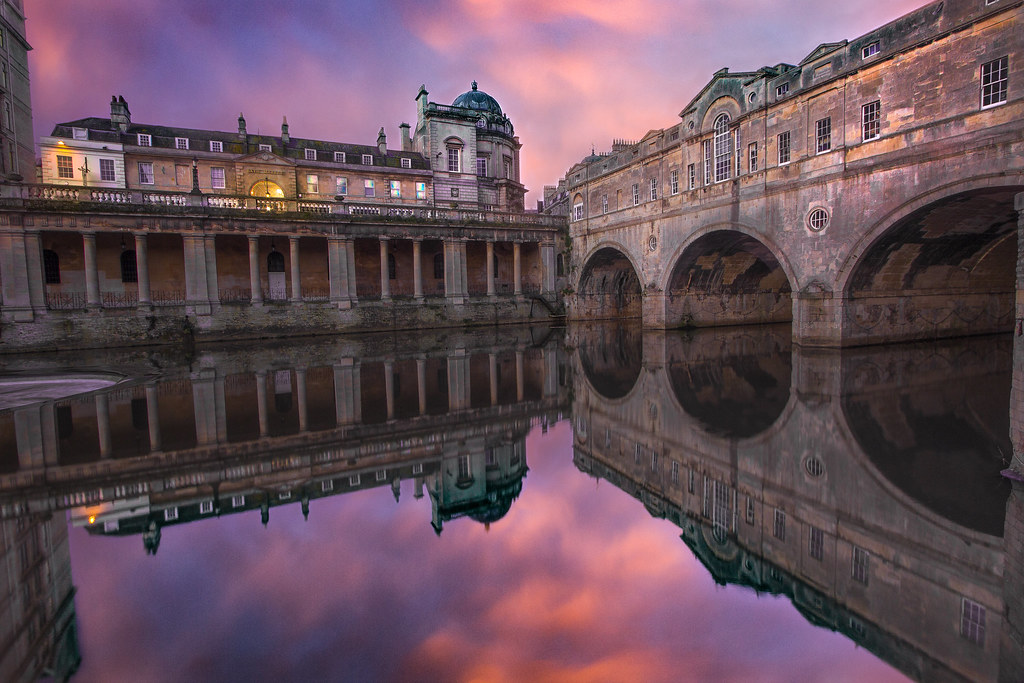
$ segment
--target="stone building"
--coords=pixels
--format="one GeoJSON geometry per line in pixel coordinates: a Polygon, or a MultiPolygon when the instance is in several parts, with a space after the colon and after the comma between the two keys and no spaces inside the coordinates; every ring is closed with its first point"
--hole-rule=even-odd
{"type": "Polygon", "coordinates": [[[41,141],[41,184],[8,184],[0,201],[0,320],[12,325],[0,343],[0,351],[54,345],[92,346],[162,342],[185,336],[212,339],[511,322],[549,316],[556,308],[556,239],[564,219],[524,212],[519,174],[519,142],[496,100],[473,88],[449,106],[428,103],[421,88],[416,136],[401,124],[401,150],[388,149],[383,127],[373,146],[293,137],[285,118],[278,136],[249,134],[241,114],[234,132],[172,127],[134,122],[126,100],[112,96],[109,117],[88,117],[61,123],[41,141]]]}
{"type": "Polygon", "coordinates": [[[35,181],[35,161],[29,74],[27,53],[31,48],[26,39],[23,0],[3,0],[0,4],[0,175],[11,180],[35,181]]]}
{"type": "Polygon", "coordinates": [[[1024,91],[1017,77],[1024,43],[1021,4],[999,0],[936,1],[852,40],[823,43],[794,64],[783,63],[740,72],[720,69],[680,112],[677,121],[573,165],[565,177],[574,258],[568,307],[572,317],[642,317],[645,326],[716,325],[792,321],[794,338],[802,344],[836,346],[1003,331],[1013,328],[1018,219],[1013,196],[1024,191],[1024,91]]]}

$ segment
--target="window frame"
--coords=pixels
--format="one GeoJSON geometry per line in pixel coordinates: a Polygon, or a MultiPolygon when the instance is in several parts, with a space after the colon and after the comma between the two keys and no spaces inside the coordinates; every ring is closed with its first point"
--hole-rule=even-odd
{"type": "Polygon", "coordinates": [[[73,156],[57,154],[56,157],[56,161],[57,177],[60,179],[74,179],[74,163],[73,156]]]}
{"type": "Polygon", "coordinates": [[[446,168],[449,173],[461,173],[461,158],[462,148],[460,147],[450,145],[446,147],[446,168]]]}
{"type": "Polygon", "coordinates": [[[226,189],[226,169],[223,167],[211,167],[210,171],[211,185],[211,189],[226,189]]]}
{"type": "Polygon", "coordinates": [[[831,115],[815,121],[815,146],[816,154],[823,154],[832,151],[831,132],[831,115]]]}
{"type": "Polygon", "coordinates": [[[137,146],[152,147],[152,138],[151,134],[141,133],[137,133],[137,146]]]}
{"type": "Polygon", "coordinates": [[[758,146],[757,140],[748,144],[748,173],[757,173],[759,165],[758,146]]]}
{"type": "Polygon", "coordinates": [[[140,185],[155,185],[155,178],[153,162],[139,161],[138,164],[138,176],[140,185]],[[144,175],[144,168],[148,168],[148,175],[144,175]]]}
{"type": "Polygon", "coordinates": [[[344,152],[335,151],[333,154],[333,159],[334,163],[346,163],[346,153],[344,152]]]}
{"type": "Polygon", "coordinates": [[[317,161],[317,151],[313,148],[304,148],[304,160],[309,161],[317,161]]]}
{"type": "Polygon", "coordinates": [[[343,196],[348,194],[348,186],[347,177],[343,176],[336,176],[335,181],[335,194],[343,196]]]}
{"type": "Polygon", "coordinates": [[[640,197],[639,184],[635,182],[632,186],[632,190],[633,206],[638,206],[640,203],[640,197]]]}
{"type": "Polygon", "coordinates": [[[862,105],[862,114],[861,118],[862,128],[862,141],[866,142],[878,139],[880,138],[881,125],[880,106],[880,100],[876,100],[862,105]]]}
{"type": "Polygon", "coordinates": [[[670,173],[670,196],[673,196],[679,194],[679,173],[678,169],[673,169],[670,173]]]}
{"type": "Polygon", "coordinates": [[[273,153],[272,145],[263,143],[258,143],[258,152],[264,152],[273,153]]]}
{"type": "Polygon", "coordinates": [[[658,198],[658,177],[652,177],[649,181],[649,201],[656,201],[658,198]]]}
{"type": "Polygon", "coordinates": [[[791,138],[791,131],[787,130],[779,133],[777,136],[777,166],[784,166],[790,164],[792,160],[791,151],[792,151],[791,138]]]}
{"type": "Polygon", "coordinates": [[[391,198],[401,198],[401,181],[397,180],[388,180],[389,188],[389,194],[391,198]]]}
{"type": "Polygon", "coordinates": [[[375,183],[374,179],[364,179],[364,197],[371,198],[375,198],[375,183]]]}
{"type": "Polygon", "coordinates": [[[416,200],[427,200],[427,189],[426,182],[417,182],[415,188],[416,186],[416,200]]]}
{"type": "Polygon", "coordinates": [[[364,165],[373,165],[373,154],[361,154],[361,163],[364,165]]]}
{"type": "Polygon", "coordinates": [[[319,179],[318,174],[306,174],[306,192],[309,194],[319,194],[319,179]]]}
{"type": "Polygon", "coordinates": [[[223,152],[223,145],[222,141],[216,140],[209,140],[209,152],[223,152]]]}
{"type": "Polygon", "coordinates": [[[72,138],[75,140],[88,140],[88,129],[79,127],[72,127],[72,138]]]}
{"type": "Polygon", "coordinates": [[[175,149],[182,150],[190,150],[190,143],[189,138],[185,137],[175,137],[175,149]]]}
{"type": "Polygon", "coordinates": [[[1008,100],[1008,88],[1009,66],[1008,54],[994,60],[981,64],[979,73],[980,77],[980,103],[981,109],[988,109],[1005,104],[1008,100]]]}
{"type": "Polygon", "coordinates": [[[863,59],[867,59],[879,53],[880,49],[879,41],[876,40],[863,47],[861,53],[863,59]]]}

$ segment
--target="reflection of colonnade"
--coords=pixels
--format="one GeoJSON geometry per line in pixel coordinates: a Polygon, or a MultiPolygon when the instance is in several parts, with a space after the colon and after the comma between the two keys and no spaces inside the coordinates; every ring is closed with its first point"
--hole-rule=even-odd
{"type": "Polygon", "coordinates": [[[578,347],[574,388],[574,448],[577,467],[610,481],[640,499],[651,512],[681,525],[685,539],[720,581],[736,582],[788,596],[811,618],[834,627],[916,678],[964,677],[977,681],[1017,677],[1021,646],[1007,635],[1017,631],[1007,601],[1020,591],[1008,546],[1019,517],[1007,516],[1005,542],[1003,528],[1008,487],[997,488],[999,461],[990,457],[1006,446],[1005,392],[1010,350],[1007,338],[957,341],[936,346],[811,353],[789,346],[788,329],[708,332],[694,335],[647,333],[627,338],[626,364],[613,376],[601,365],[601,343],[610,333],[570,332],[570,342],[578,347]],[[945,461],[971,458],[986,472],[975,476],[945,461]]]}

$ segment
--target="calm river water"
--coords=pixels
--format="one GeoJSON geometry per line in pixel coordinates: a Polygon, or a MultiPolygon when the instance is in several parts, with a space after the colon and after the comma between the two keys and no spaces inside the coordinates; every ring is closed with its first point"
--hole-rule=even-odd
{"type": "Polygon", "coordinates": [[[789,326],[660,333],[597,325],[564,328],[504,328],[239,345],[1,359],[0,509],[3,543],[0,680],[70,675],[74,681],[384,680],[731,681],[997,680],[1009,678],[1023,659],[1008,636],[1023,626],[1007,604],[1019,593],[1020,558],[1003,534],[1017,497],[999,472],[1009,464],[1012,339],[1008,336],[840,351],[807,351],[791,345],[789,326]]]}

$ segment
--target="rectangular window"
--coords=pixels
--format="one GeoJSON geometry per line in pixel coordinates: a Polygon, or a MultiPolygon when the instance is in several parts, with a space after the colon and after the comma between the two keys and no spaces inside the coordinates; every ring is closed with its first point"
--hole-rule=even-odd
{"type": "Polygon", "coordinates": [[[816,153],[822,153],[830,151],[831,147],[831,118],[827,117],[816,121],[816,153]]]}
{"type": "Polygon", "coordinates": [[[742,174],[742,156],[740,131],[738,127],[734,132],[735,175],[738,177],[742,174]]]}
{"type": "Polygon", "coordinates": [[[317,194],[319,193],[318,175],[314,174],[306,174],[306,193],[317,194]]]}
{"type": "Polygon", "coordinates": [[[749,172],[752,173],[757,172],[758,168],[758,145],[756,141],[748,145],[748,162],[749,172]]]}
{"type": "Polygon", "coordinates": [[[231,502],[233,508],[242,507],[245,503],[245,495],[237,495],[232,497],[231,502]]]}
{"type": "Polygon", "coordinates": [[[382,469],[375,472],[375,480],[379,482],[382,481],[386,481],[387,477],[387,469],[382,469]]]}
{"type": "Polygon", "coordinates": [[[774,512],[774,523],[773,534],[778,540],[785,541],[786,514],[783,511],[776,509],[774,512]]]}
{"type": "Polygon", "coordinates": [[[477,157],[476,162],[476,174],[481,177],[486,177],[487,173],[487,161],[485,157],[477,157]]]}
{"type": "Polygon", "coordinates": [[[426,182],[416,182],[416,199],[421,200],[425,200],[427,197],[426,182]]]}
{"type": "Polygon", "coordinates": [[[151,146],[152,142],[151,135],[139,133],[137,136],[137,142],[138,146],[151,146]]]}
{"type": "Polygon", "coordinates": [[[139,184],[154,184],[155,181],[152,162],[138,162],[139,184]]]}
{"type": "Polygon", "coordinates": [[[211,167],[211,187],[214,189],[224,189],[226,186],[225,169],[220,167],[211,167]]]}
{"type": "Polygon", "coordinates": [[[504,158],[504,176],[506,179],[510,179],[513,177],[512,170],[512,161],[508,158],[504,158]]]}
{"type": "Polygon", "coordinates": [[[711,182],[711,140],[703,140],[702,145],[703,171],[703,184],[708,186],[711,182]]]}
{"type": "Polygon", "coordinates": [[[982,108],[994,106],[1007,102],[1008,70],[1008,56],[997,59],[986,63],[981,66],[981,104],[982,108]]]}
{"type": "Polygon", "coordinates": [[[223,145],[221,141],[210,140],[209,143],[209,151],[214,152],[223,152],[223,145]]]}
{"type": "Polygon", "coordinates": [[[785,96],[789,91],[789,83],[787,82],[781,84],[777,86],[776,91],[776,96],[781,97],[785,96]]]}
{"type": "Polygon", "coordinates": [[[673,461],[671,465],[671,480],[673,484],[677,484],[679,480],[679,462],[673,461]]]}
{"type": "Polygon", "coordinates": [[[823,560],[823,531],[815,527],[810,527],[809,532],[809,545],[808,550],[811,557],[819,561],[823,560]]]}
{"type": "Polygon", "coordinates": [[[389,186],[390,196],[393,198],[401,198],[401,185],[400,181],[394,180],[389,181],[389,186]]]}
{"type": "Polygon", "coordinates": [[[862,106],[862,135],[864,141],[872,140],[880,137],[880,101],[875,101],[862,106]]]}
{"type": "Polygon", "coordinates": [[[113,159],[100,159],[100,181],[111,182],[116,181],[115,164],[113,159]]]}
{"type": "Polygon", "coordinates": [[[755,521],[755,504],[753,498],[747,495],[746,502],[746,509],[745,520],[748,525],[753,525],[755,521]]]}
{"type": "Polygon", "coordinates": [[[73,127],[72,130],[73,135],[73,139],[78,140],[88,140],[88,134],[87,129],[83,128],[73,127]]]}
{"type": "Polygon", "coordinates": [[[110,533],[115,532],[119,530],[119,520],[109,520],[104,522],[104,532],[110,533]]]}
{"type": "Polygon", "coordinates": [[[635,206],[640,203],[640,199],[639,184],[633,184],[632,189],[633,205],[635,206]]]}
{"type": "Polygon", "coordinates": [[[213,501],[201,501],[199,509],[200,514],[208,514],[212,513],[214,509],[214,505],[213,501]]]}
{"type": "Polygon", "coordinates": [[[57,155],[56,159],[57,163],[57,172],[58,178],[65,178],[69,179],[74,177],[73,160],[71,156],[57,155]]]}
{"type": "Polygon", "coordinates": [[[962,608],[960,632],[962,636],[970,641],[979,645],[984,645],[985,635],[985,631],[986,611],[985,607],[977,603],[966,598],[962,598],[962,608]]]}
{"type": "Polygon", "coordinates": [[[347,184],[347,177],[336,177],[336,195],[348,195],[347,184]]]}
{"type": "Polygon", "coordinates": [[[178,510],[177,506],[172,508],[168,508],[164,510],[164,521],[172,521],[178,519],[178,510]]]}
{"type": "Polygon", "coordinates": [[[361,160],[363,165],[373,165],[373,159],[372,155],[366,154],[361,155],[361,160]]]}
{"type": "Polygon", "coordinates": [[[175,149],[188,150],[189,148],[189,138],[175,137],[175,149]]]}
{"type": "Polygon", "coordinates": [[[673,169],[670,174],[670,191],[671,195],[675,195],[679,193],[679,174],[677,169],[673,169]]]}
{"type": "Polygon", "coordinates": [[[609,207],[608,198],[607,194],[603,194],[601,202],[602,202],[602,213],[607,214],[609,207]]]}
{"type": "Polygon", "coordinates": [[[356,486],[360,485],[361,481],[360,475],[359,474],[348,477],[348,482],[350,486],[356,486]]]}
{"type": "Polygon", "coordinates": [[[407,169],[411,169],[411,159],[403,157],[400,161],[401,168],[407,169]]]}
{"type": "Polygon", "coordinates": [[[865,585],[868,585],[869,567],[869,556],[867,551],[854,545],[853,549],[851,574],[853,579],[865,585]]]}
{"type": "Polygon", "coordinates": [[[582,220],[583,216],[583,205],[582,201],[573,205],[573,220],[575,221],[582,220]]]}
{"type": "Polygon", "coordinates": [[[321,484],[321,491],[326,493],[334,490],[334,484],[333,480],[324,480],[321,484]]]}
{"type": "Polygon", "coordinates": [[[695,473],[693,470],[689,470],[688,477],[688,492],[692,495],[695,491],[695,473]]]}
{"type": "Polygon", "coordinates": [[[364,179],[364,197],[375,197],[375,191],[374,180],[370,179],[364,179]]]}
{"type": "Polygon", "coordinates": [[[790,131],[786,131],[777,135],[778,165],[784,165],[790,163],[791,158],[790,131]]]}
{"type": "Polygon", "coordinates": [[[651,452],[651,471],[658,471],[658,456],[657,452],[651,452]]]}
{"type": "Polygon", "coordinates": [[[869,44],[862,48],[862,59],[866,59],[878,53],[879,51],[879,45],[878,40],[869,44]]]}
{"type": "Polygon", "coordinates": [[[304,156],[305,160],[309,160],[316,161],[317,159],[317,153],[315,149],[308,148],[304,148],[304,156]]]}
{"type": "Polygon", "coordinates": [[[650,200],[652,201],[657,200],[658,196],[658,182],[657,178],[650,178],[650,200]]]}
{"type": "Polygon", "coordinates": [[[453,173],[457,173],[461,172],[461,150],[458,148],[447,148],[447,170],[453,173]]]}
{"type": "Polygon", "coordinates": [[[412,475],[418,475],[423,473],[423,463],[417,463],[412,466],[412,475]]]}
{"type": "Polygon", "coordinates": [[[259,144],[258,146],[258,150],[262,152],[272,152],[272,148],[270,144],[259,144]]]}
{"type": "Polygon", "coordinates": [[[687,169],[688,177],[688,190],[692,190],[695,189],[695,164],[689,164],[687,169]]]}

